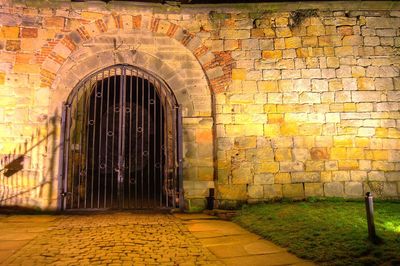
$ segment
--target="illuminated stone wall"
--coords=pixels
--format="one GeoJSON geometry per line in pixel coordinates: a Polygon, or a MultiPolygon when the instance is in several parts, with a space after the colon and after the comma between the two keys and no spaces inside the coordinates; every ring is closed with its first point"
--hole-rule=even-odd
{"type": "Polygon", "coordinates": [[[308,3],[283,3],[193,6],[149,5],[117,2],[106,4],[101,2],[79,3],[62,2],[12,1],[2,0],[0,4],[0,149],[3,170],[0,180],[0,205],[20,205],[55,208],[58,196],[58,174],[61,104],[80,80],[93,71],[118,63],[137,65],[154,73],[167,82],[184,108],[184,179],[185,197],[191,209],[202,208],[209,188],[215,187],[219,206],[224,208],[233,207],[239,202],[254,202],[278,198],[333,197],[362,197],[365,192],[372,190],[378,197],[398,198],[400,194],[400,79],[399,75],[400,51],[400,6],[398,2],[308,3]]]}

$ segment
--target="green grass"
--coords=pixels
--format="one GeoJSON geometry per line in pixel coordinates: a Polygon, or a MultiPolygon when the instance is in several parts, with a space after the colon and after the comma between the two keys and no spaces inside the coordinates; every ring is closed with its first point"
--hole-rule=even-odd
{"type": "Polygon", "coordinates": [[[400,202],[378,202],[374,203],[375,213],[375,223],[377,234],[382,240],[383,244],[375,245],[368,241],[368,235],[364,202],[360,201],[349,202],[337,201],[293,202],[285,202],[245,206],[234,219],[234,221],[269,240],[274,242],[300,257],[313,261],[320,265],[400,265],[400,202]]]}

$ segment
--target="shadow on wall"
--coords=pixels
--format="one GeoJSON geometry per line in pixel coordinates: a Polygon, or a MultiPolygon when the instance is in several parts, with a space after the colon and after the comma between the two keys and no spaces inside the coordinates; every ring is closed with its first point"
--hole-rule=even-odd
{"type": "Polygon", "coordinates": [[[38,207],[42,209],[48,208],[52,203],[54,177],[56,177],[55,168],[56,151],[58,147],[57,138],[57,113],[49,121],[45,126],[38,127],[26,141],[18,145],[11,153],[0,155],[0,206],[15,206],[38,207]],[[51,151],[47,151],[50,147],[51,151]]]}

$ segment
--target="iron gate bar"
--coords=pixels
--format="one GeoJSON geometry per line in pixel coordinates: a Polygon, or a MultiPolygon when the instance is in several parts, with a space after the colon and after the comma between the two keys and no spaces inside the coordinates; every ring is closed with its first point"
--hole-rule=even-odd
{"type": "Polygon", "coordinates": [[[178,108],[177,117],[177,127],[178,133],[177,138],[178,168],[178,172],[179,192],[179,206],[181,211],[185,210],[184,209],[184,205],[183,194],[184,194],[183,189],[183,151],[182,124],[182,108],[179,104],[178,108]]]}
{"type": "MultiPolygon", "coordinates": [[[[66,143],[69,144],[70,142],[70,130],[71,120],[69,116],[66,116],[65,119],[66,134],[64,137],[66,143]]],[[[71,145],[67,145],[64,147],[64,151],[66,155],[66,159],[68,162],[69,158],[69,146],[71,145]]],[[[65,107],[66,113],[70,111],[70,106],[69,104],[65,104],[65,107]]],[[[67,184],[68,180],[69,179],[65,178],[64,184],[67,184]]],[[[67,192],[64,192],[65,197],[66,196],[68,195],[67,192]]],[[[64,170],[67,171],[67,168],[64,170]]],[[[65,202],[64,205],[65,207],[65,202]]]]}
{"type": "MultiPolygon", "coordinates": [[[[65,184],[64,184],[66,177],[65,179],[64,162],[64,158],[65,136],[65,132],[66,128],[65,124],[66,114],[66,104],[64,101],[62,105],[61,118],[61,125],[60,140],[59,161],[59,166],[60,168],[59,173],[59,177],[60,183],[59,181],[58,187],[59,195],[57,204],[59,210],[64,210],[66,201],[63,199],[65,198],[64,193],[65,193],[64,188],[66,188],[65,184]]],[[[7,184],[7,191],[8,189],[8,181],[6,178],[7,184]]],[[[8,194],[7,192],[7,196],[8,198],[8,194]]]]}
{"type": "MultiPolygon", "coordinates": [[[[78,190],[82,188],[80,187],[83,186],[84,169],[82,167],[84,162],[83,159],[84,142],[84,138],[87,127],[83,127],[85,128],[81,128],[80,137],[79,157],[78,176],[78,190]]],[[[84,90],[84,98],[85,99],[81,100],[82,104],[82,109],[85,110],[86,106],[87,90],[84,90]]],[[[85,125],[86,121],[86,115],[82,112],[81,119],[81,126],[85,125]]],[[[78,197],[78,203],[77,201],[78,208],[80,208],[81,200],[81,194],[79,190],[78,197]]],[[[71,208],[73,208],[73,202],[71,202],[71,208]]],[[[77,101],[77,105],[79,105],[79,101],[77,101]]],[[[78,112],[78,109],[75,111],[78,112]]],[[[80,106],[76,107],[79,108],[79,107],[80,106]]]]}
{"type": "Polygon", "coordinates": [[[150,156],[149,152],[150,148],[150,117],[151,113],[150,108],[150,99],[149,101],[150,95],[150,90],[151,88],[150,83],[150,79],[148,79],[147,82],[147,109],[148,113],[147,118],[147,147],[146,151],[147,167],[147,208],[150,208],[150,162],[150,156]]]}
{"type": "MultiPolygon", "coordinates": [[[[102,119],[101,114],[102,116],[103,98],[103,92],[104,72],[102,72],[101,85],[101,91],[99,92],[97,91],[97,87],[96,89],[95,97],[97,98],[99,97],[100,99],[100,111],[99,116],[100,114],[99,123],[99,129],[100,127],[99,134],[99,141],[100,139],[98,146],[98,161],[97,188],[97,208],[100,208],[100,182],[101,164],[102,166],[101,157],[101,148],[102,132],[101,127],[102,129],[102,119]]],[[[96,87],[98,85],[96,82],[96,87]]]]}

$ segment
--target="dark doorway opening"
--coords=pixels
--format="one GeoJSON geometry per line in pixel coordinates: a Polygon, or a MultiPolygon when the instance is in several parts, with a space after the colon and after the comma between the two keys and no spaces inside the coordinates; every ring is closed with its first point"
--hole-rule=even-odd
{"type": "Polygon", "coordinates": [[[62,209],[101,209],[108,208],[131,209],[168,208],[177,207],[179,200],[179,193],[181,189],[178,174],[179,161],[177,149],[178,111],[175,99],[167,86],[147,73],[131,66],[114,66],[93,74],[82,82],[70,97],[65,109],[64,122],[64,142],[63,149],[64,163],[62,178],[63,187],[62,192],[62,209]]]}

